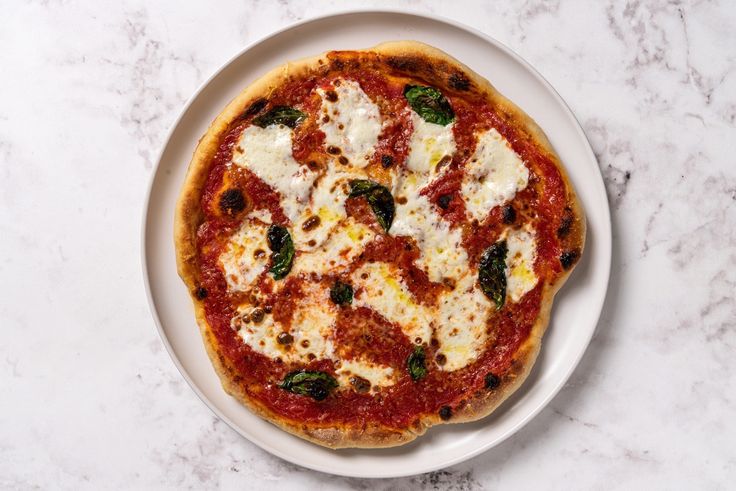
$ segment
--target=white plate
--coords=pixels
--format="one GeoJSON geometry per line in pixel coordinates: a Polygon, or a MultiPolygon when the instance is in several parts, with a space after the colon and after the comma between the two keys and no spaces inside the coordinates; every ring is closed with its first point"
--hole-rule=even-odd
{"type": "Polygon", "coordinates": [[[225,422],[256,445],[290,462],[328,473],[361,477],[393,477],[431,471],[466,460],[502,442],[535,416],[563,386],[584,352],[595,329],[604,299],[609,278],[611,247],[610,215],[603,181],[589,143],[572,113],[554,89],[529,65],[503,45],[481,33],[450,21],[412,14],[382,11],[345,13],[307,21],[281,31],[246,48],[225,65],[207,81],[184,108],[163,149],[150,186],[143,226],[143,269],[150,306],[162,338],[176,366],[200,398],[225,422]],[[175,202],[195,145],[215,116],[239,92],[267,70],[285,62],[332,50],[367,48],[384,41],[401,39],[424,41],[449,53],[491,81],[493,85],[527,112],[544,129],[568,170],[588,216],[588,233],[585,253],[571,278],[558,296],[542,351],[532,374],[520,389],[490,417],[474,423],[436,427],[411,444],[392,449],[332,451],[296,438],[252,414],[224,392],[207,356],[194,319],[190,298],[176,271],[172,233],[175,202]]]}

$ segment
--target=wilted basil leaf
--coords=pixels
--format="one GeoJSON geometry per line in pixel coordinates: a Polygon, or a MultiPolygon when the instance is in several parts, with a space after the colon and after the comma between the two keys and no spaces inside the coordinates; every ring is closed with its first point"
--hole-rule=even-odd
{"type": "Polygon", "coordinates": [[[407,85],[404,89],[404,95],[412,108],[421,118],[428,122],[441,125],[446,125],[452,122],[455,117],[454,112],[447,98],[438,90],[432,87],[407,85]]]}
{"type": "Polygon", "coordinates": [[[340,281],[336,281],[330,290],[330,297],[333,303],[340,305],[352,304],[353,294],[353,289],[351,285],[344,283],[340,281]]]}
{"type": "Polygon", "coordinates": [[[306,118],[306,114],[294,108],[286,106],[276,106],[263,115],[257,117],[252,121],[254,125],[264,128],[271,125],[280,124],[287,126],[293,129],[306,118]]]}
{"type": "Polygon", "coordinates": [[[407,360],[407,369],[414,382],[426,376],[427,370],[425,363],[425,353],[422,346],[415,346],[414,350],[407,360]]]}
{"type": "Polygon", "coordinates": [[[479,283],[484,294],[496,304],[496,310],[500,309],[504,305],[506,294],[507,280],[505,272],[506,265],[505,261],[508,250],[506,241],[502,240],[487,248],[481,256],[479,267],[479,283]]]}
{"type": "Polygon", "coordinates": [[[272,251],[271,259],[272,265],[269,271],[276,280],[281,279],[287,275],[291,268],[295,251],[291,237],[288,231],[285,227],[277,225],[271,225],[268,230],[267,237],[269,246],[272,251]]]}
{"type": "Polygon", "coordinates": [[[299,370],[288,374],[280,385],[280,388],[284,389],[296,394],[308,396],[318,401],[326,399],[330,392],[338,386],[337,381],[330,375],[324,372],[299,370]]]}
{"type": "Polygon", "coordinates": [[[379,224],[388,232],[394,219],[395,211],[395,206],[393,197],[387,188],[373,181],[367,180],[354,180],[350,182],[351,190],[348,198],[353,198],[361,196],[365,196],[374,213],[379,224]]]}

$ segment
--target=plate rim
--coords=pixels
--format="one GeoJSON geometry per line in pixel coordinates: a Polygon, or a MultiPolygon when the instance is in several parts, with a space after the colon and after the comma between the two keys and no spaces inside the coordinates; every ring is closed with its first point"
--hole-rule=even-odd
{"type": "Polygon", "coordinates": [[[143,202],[140,243],[141,269],[148,306],[159,336],[174,366],[200,400],[212,413],[240,436],[256,446],[285,461],[316,471],[339,476],[374,479],[412,476],[442,469],[468,460],[481,454],[502,443],[520,430],[540,413],[557,395],[579,365],[598,327],[604,306],[608,297],[612,259],[612,225],[610,205],[601,171],[589,140],[575,114],[553,85],[527,61],[504,43],[478,29],[443,15],[430,14],[412,9],[388,8],[360,8],[356,9],[337,9],[328,13],[289,23],[247,44],[215,69],[196,89],[183,105],[177,116],[170,125],[156,157],[155,163],[149,175],[143,202]],[[584,345],[556,385],[543,399],[506,431],[493,440],[436,465],[419,465],[409,471],[374,473],[353,472],[295,461],[291,456],[272,446],[265,440],[256,441],[242,431],[240,427],[207,398],[187,372],[166,335],[154,301],[149,274],[147,251],[147,228],[151,206],[151,198],[163,156],[175,132],[191,106],[204,90],[229,66],[248,51],[292,29],[338,17],[357,14],[362,15],[382,14],[408,16],[443,23],[471,34],[494,46],[519,64],[548,90],[574,124],[575,130],[585,147],[585,152],[596,165],[595,182],[587,185],[595,186],[605,205],[605,221],[602,225],[607,237],[595,237],[603,249],[602,254],[605,282],[605,288],[596,307],[595,326],[590,330],[584,345]]]}

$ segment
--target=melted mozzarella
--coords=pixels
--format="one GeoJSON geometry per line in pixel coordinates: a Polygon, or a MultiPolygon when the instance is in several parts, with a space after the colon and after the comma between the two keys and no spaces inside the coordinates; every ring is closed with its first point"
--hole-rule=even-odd
{"type": "Polygon", "coordinates": [[[334,348],[330,339],[332,334],[337,313],[337,307],[329,300],[329,291],[318,284],[311,284],[306,285],[301,299],[297,304],[292,318],[290,334],[295,338],[292,347],[298,357],[303,360],[308,359],[309,354],[315,355],[317,359],[334,357],[334,348]]]}
{"type": "Polygon", "coordinates": [[[359,359],[342,360],[340,366],[336,371],[340,384],[349,386],[351,377],[357,376],[367,380],[371,383],[373,391],[378,387],[392,386],[395,382],[394,372],[393,368],[359,359]]]}
{"type": "Polygon", "coordinates": [[[382,126],[381,116],[378,107],[365,93],[357,82],[346,80],[341,80],[340,85],[335,87],[334,91],[337,95],[337,101],[328,100],[326,91],[322,89],[316,90],[322,99],[321,107],[320,128],[325,135],[325,145],[339,148],[344,156],[348,159],[351,166],[361,168],[365,167],[374,152],[382,126]],[[324,116],[329,118],[325,123],[324,116]]]}
{"type": "Polygon", "coordinates": [[[491,309],[491,304],[482,292],[475,285],[475,275],[467,274],[458,282],[453,290],[442,294],[439,300],[435,323],[435,334],[439,344],[438,351],[446,357],[446,362],[440,367],[447,371],[454,371],[471,363],[479,356],[487,340],[486,321],[491,309]]]}
{"type": "Polygon", "coordinates": [[[458,278],[468,270],[468,257],[465,250],[461,245],[462,236],[459,228],[453,228],[439,216],[425,196],[420,195],[417,187],[412,185],[412,181],[416,182],[416,176],[410,176],[405,182],[404,193],[405,203],[396,205],[396,212],[390,233],[396,235],[402,235],[414,238],[420,250],[420,256],[417,262],[417,266],[425,270],[432,282],[440,282],[444,278],[458,278]]]}
{"type": "Polygon", "coordinates": [[[528,186],[529,172],[520,157],[498,131],[493,128],[478,135],[476,148],[475,152],[466,166],[461,188],[468,213],[471,217],[482,221],[491,209],[512,199],[516,194],[528,186]]]}
{"type": "Polygon", "coordinates": [[[408,169],[415,173],[433,174],[437,165],[444,157],[450,157],[455,153],[456,147],[453,132],[454,123],[445,126],[427,122],[418,115],[412,111],[412,119],[414,130],[411,137],[409,153],[406,164],[408,169]]]}
{"type": "Polygon", "coordinates": [[[292,230],[292,235],[296,248],[303,251],[314,249],[324,243],[335,226],[346,217],[345,202],[349,193],[349,181],[350,177],[348,174],[331,172],[331,166],[327,174],[317,181],[317,186],[313,191],[310,200],[310,204],[302,213],[292,230]],[[316,216],[319,223],[308,230],[304,230],[303,225],[309,220],[315,221],[316,216]]]}
{"type": "Polygon", "coordinates": [[[270,255],[267,240],[267,226],[259,220],[251,219],[245,221],[238,231],[234,233],[227,243],[224,252],[219,256],[219,261],[225,273],[225,277],[229,291],[247,291],[268,265],[270,255]]]}
{"type": "Polygon", "coordinates": [[[261,208],[259,209],[254,209],[249,212],[248,217],[256,219],[266,224],[272,224],[272,216],[269,210],[261,208]]]}
{"type": "Polygon", "coordinates": [[[337,272],[345,267],[364,250],[365,245],[375,237],[375,233],[368,227],[356,221],[352,217],[344,220],[334,229],[327,240],[319,247],[310,251],[299,252],[295,260],[292,270],[293,274],[310,273],[337,272]]]}
{"type": "Polygon", "coordinates": [[[534,272],[533,268],[536,257],[536,245],[535,234],[532,229],[522,229],[508,232],[506,239],[508,249],[506,260],[507,292],[512,301],[517,302],[529,291],[535,287],[539,279],[534,272]]]}
{"type": "Polygon", "coordinates": [[[317,175],[305,166],[301,166],[292,156],[292,144],[293,130],[283,125],[272,125],[265,128],[250,126],[244,130],[240,140],[233,153],[233,162],[237,165],[247,168],[271,187],[281,194],[281,205],[287,217],[292,221],[296,219],[308,200],[311,186],[317,175]]]}
{"type": "Polygon", "coordinates": [[[403,281],[396,267],[383,263],[367,263],[352,274],[352,282],[355,288],[360,288],[353,301],[353,305],[357,307],[364,306],[372,309],[390,321],[399,325],[402,331],[413,342],[417,339],[427,343],[431,337],[431,318],[430,311],[424,306],[416,302],[403,281]]]}
{"type": "Polygon", "coordinates": [[[243,342],[255,351],[273,359],[280,358],[284,361],[307,363],[312,356],[321,359],[334,359],[334,348],[331,338],[337,313],[336,308],[329,300],[328,291],[315,284],[308,284],[305,293],[295,307],[289,332],[293,337],[293,341],[288,347],[278,343],[277,336],[286,329],[282,325],[274,321],[272,315],[268,314],[257,324],[248,318],[254,308],[246,305],[238,309],[238,314],[231,321],[231,327],[237,331],[243,342]]]}
{"type": "Polygon", "coordinates": [[[245,344],[255,351],[273,359],[278,358],[285,360],[290,359],[290,353],[277,340],[278,334],[282,332],[281,326],[276,324],[271,315],[266,315],[261,322],[255,323],[250,320],[250,315],[256,308],[245,304],[238,309],[238,314],[231,321],[231,328],[237,331],[240,337],[245,344]]]}

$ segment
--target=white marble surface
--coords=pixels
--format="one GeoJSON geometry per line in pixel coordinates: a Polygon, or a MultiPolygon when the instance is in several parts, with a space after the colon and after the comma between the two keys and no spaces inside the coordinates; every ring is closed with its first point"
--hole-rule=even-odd
{"type": "Polygon", "coordinates": [[[501,40],[533,64],[569,102],[591,140],[607,185],[614,223],[613,275],[603,316],[592,344],[567,386],[535,420],[501,446],[454,468],[411,478],[372,481],[332,477],[300,468],[264,453],[217,420],[185,384],[164,350],[148,311],[141,277],[139,235],[144,194],[157,151],[184,102],[207,76],[245,44],[294,21],[352,7],[399,7],[398,2],[236,1],[218,3],[167,1],[70,2],[49,0],[5,3],[0,24],[0,374],[0,488],[102,489],[106,488],[341,489],[532,489],[732,488],[736,475],[736,122],[736,5],[729,1],[581,1],[563,0],[484,2],[407,1],[406,9],[447,16],[475,27],[501,40]]]}

